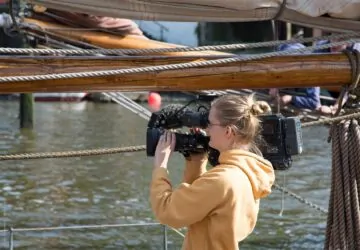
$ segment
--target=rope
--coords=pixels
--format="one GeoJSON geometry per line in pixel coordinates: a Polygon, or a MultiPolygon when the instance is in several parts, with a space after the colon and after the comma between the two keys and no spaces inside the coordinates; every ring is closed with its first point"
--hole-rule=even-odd
{"type": "Polygon", "coordinates": [[[295,51],[301,53],[310,51],[316,48],[321,49],[329,48],[329,47],[342,45],[344,44],[360,42],[360,39],[351,39],[351,40],[333,43],[331,44],[326,44],[319,46],[312,46],[304,48],[293,50],[287,50],[254,55],[249,55],[241,57],[236,57],[212,60],[183,63],[164,65],[135,68],[114,70],[99,71],[68,73],[52,74],[40,75],[20,76],[0,77],[0,82],[5,83],[11,82],[30,81],[49,80],[64,79],[75,78],[98,77],[129,74],[144,73],[163,71],[170,70],[174,70],[187,69],[195,67],[201,67],[212,66],[237,62],[241,62],[262,59],[271,58],[277,56],[281,56],[293,54],[295,51]]]}
{"type": "Polygon", "coordinates": [[[274,189],[278,190],[291,197],[294,198],[302,203],[307,205],[310,207],[315,209],[316,210],[325,214],[329,213],[328,212],[327,210],[311,202],[304,198],[299,195],[296,194],[290,191],[284,187],[281,186],[277,184],[273,184],[274,189]]]}
{"type": "Polygon", "coordinates": [[[109,97],[115,102],[119,104],[148,121],[149,120],[151,116],[151,112],[147,109],[134,101],[133,100],[122,93],[118,92],[103,92],[102,94],[109,97]]]}
{"type": "Polygon", "coordinates": [[[287,0],[282,0],[282,2],[280,6],[279,5],[279,9],[275,16],[274,15],[273,20],[277,20],[281,18],[283,13],[286,8],[287,0]]]}
{"type": "MultiPolygon", "coordinates": [[[[350,33],[327,36],[317,37],[304,38],[300,38],[288,40],[282,40],[263,42],[245,44],[243,43],[239,44],[219,45],[210,46],[188,47],[165,48],[147,49],[42,49],[20,48],[0,48],[0,53],[9,54],[54,54],[52,53],[71,55],[106,54],[126,54],[130,55],[145,54],[155,53],[174,52],[181,52],[200,51],[215,50],[219,51],[241,49],[249,49],[258,48],[271,47],[283,44],[289,44],[298,42],[301,43],[305,43],[323,40],[340,39],[344,39],[358,37],[360,36],[360,31],[355,33],[350,33]]],[[[43,29],[37,28],[38,31],[43,31],[43,29]]]]}
{"type": "MultiPolygon", "coordinates": [[[[129,152],[135,152],[142,151],[146,150],[146,145],[141,145],[137,146],[122,147],[98,149],[82,150],[74,151],[52,152],[30,153],[0,155],[0,161],[11,160],[25,160],[36,159],[57,158],[74,157],[89,156],[120,153],[129,152]]],[[[351,114],[345,115],[334,118],[330,118],[318,121],[302,123],[302,127],[306,127],[320,125],[329,124],[341,121],[345,119],[360,118],[360,112],[351,114]]]]}
{"type": "Polygon", "coordinates": [[[347,100],[349,105],[357,106],[357,105],[360,101],[360,88],[358,88],[358,86],[360,79],[360,52],[355,49],[350,50],[352,51],[346,50],[345,49],[344,53],[348,58],[351,65],[351,70],[352,76],[351,85],[347,86],[348,88],[348,92],[350,92],[351,96],[347,100]]]}
{"type": "Polygon", "coordinates": [[[322,119],[318,121],[314,121],[310,122],[302,123],[302,127],[307,127],[311,126],[324,125],[333,123],[342,121],[343,120],[351,119],[360,118],[360,112],[356,112],[351,114],[345,115],[344,115],[336,117],[324,119],[322,119]]]}
{"type": "Polygon", "coordinates": [[[16,31],[20,33],[20,28],[18,23],[15,17],[15,16],[14,12],[16,11],[15,8],[14,4],[14,0],[10,0],[9,2],[9,6],[10,18],[11,16],[12,23],[16,31]]]}
{"type": "Polygon", "coordinates": [[[360,79],[360,64],[359,66],[360,60],[360,53],[358,50],[354,50],[348,51],[350,50],[344,50],[343,53],[348,57],[350,65],[351,65],[352,81],[351,85],[349,86],[349,90],[353,90],[356,89],[360,79]]]}
{"type": "Polygon", "coordinates": [[[74,151],[54,152],[32,153],[12,154],[4,155],[0,155],[0,161],[11,160],[24,160],[34,159],[57,158],[72,157],[89,156],[111,154],[130,152],[144,151],[147,147],[145,145],[141,145],[139,146],[133,146],[118,148],[99,149],[85,150],[74,151]]]}
{"type": "Polygon", "coordinates": [[[333,125],[331,131],[333,153],[332,160],[332,179],[329,206],[329,212],[327,222],[325,249],[359,249],[360,245],[360,202],[359,198],[360,184],[360,170],[359,166],[360,158],[360,127],[357,120],[353,119],[333,125]]]}

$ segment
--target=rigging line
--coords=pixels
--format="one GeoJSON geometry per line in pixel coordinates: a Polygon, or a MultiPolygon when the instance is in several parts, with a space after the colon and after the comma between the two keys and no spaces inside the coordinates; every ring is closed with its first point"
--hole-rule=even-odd
{"type": "MultiPolygon", "coordinates": [[[[311,42],[320,40],[339,39],[346,39],[355,38],[360,36],[360,32],[356,32],[358,33],[353,33],[327,36],[317,37],[304,38],[300,38],[288,40],[282,40],[265,42],[253,43],[248,43],[246,44],[242,43],[238,44],[220,45],[209,46],[191,47],[160,48],[150,49],[104,49],[94,50],[90,49],[75,50],[71,50],[59,51],[59,53],[74,54],[101,53],[105,54],[112,53],[123,53],[132,55],[137,54],[155,53],[166,52],[183,52],[196,51],[219,50],[246,49],[255,48],[271,47],[272,46],[297,42],[311,42]]],[[[29,49],[25,49],[21,50],[12,50],[12,52],[5,52],[8,53],[44,53],[43,50],[29,49]]],[[[36,25],[32,24],[22,24],[23,28],[35,29],[44,32],[42,28],[36,25]]],[[[48,49],[44,52],[48,54],[48,49]]],[[[0,51],[4,49],[5,48],[0,48],[0,51]]]]}
{"type": "Polygon", "coordinates": [[[11,19],[14,26],[16,30],[20,33],[20,28],[15,17],[14,12],[15,11],[14,4],[14,0],[10,0],[9,3],[9,10],[11,19]]]}
{"type": "MultiPolygon", "coordinates": [[[[5,192],[3,196],[4,199],[3,204],[3,230],[6,231],[6,203],[5,192]]],[[[6,235],[4,235],[4,247],[6,244],[6,235]]]]}
{"type": "MultiPolygon", "coordinates": [[[[281,190],[281,209],[279,213],[279,216],[282,216],[285,208],[285,190],[283,190],[285,189],[281,190]]],[[[286,185],[286,174],[284,171],[283,176],[283,187],[287,186],[286,185]]]]}

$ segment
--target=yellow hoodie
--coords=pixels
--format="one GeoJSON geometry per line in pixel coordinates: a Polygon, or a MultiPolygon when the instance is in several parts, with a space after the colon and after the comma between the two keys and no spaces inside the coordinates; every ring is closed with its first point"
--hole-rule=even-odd
{"type": "Polygon", "coordinates": [[[255,226],[259,209],[259,200],[269,194],[275,178],[274,171],[270,162],[250,152],[241,150],[230,150],[220,154],[218,166],[206,171],[206,161],[188,161],[184,173],[184,181],[177,189],[173,189],[166,169],[162,168],[154,168],[152,179],[150,197],[153,212],[160,223],[176,228],[189,227],[183,245],[183,250],[233,250],[238,249],[238,242],[247,237],[253,230],[255,226]]]}

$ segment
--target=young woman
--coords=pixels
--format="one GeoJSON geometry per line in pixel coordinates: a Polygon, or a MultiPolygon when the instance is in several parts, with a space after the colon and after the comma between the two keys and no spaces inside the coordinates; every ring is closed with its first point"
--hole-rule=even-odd
{"type": "Polygon", "coordinates": [[[188,231],[182,249],[187,250],[219,250],[224,249],[229,250],[238,249],[238,242],[246,238],[254,229],[258,217],[260,199],[265,197],[270,193],[275,177],[271,163],[264,159],[256,148],[255,141],[260,129],[260,123],[257,116],[270,111],[269,105],[265,102],[256,102],[253,96],[223,95],[212,103],[208,119],[209,123],[207,133],[210,137],[210,146],[220,151],[219,164],[207,172],[206,168],[207,160],[206,155],[193,155],[187,159],[184,174],[183,182],[176,190],[172,187],[167,171],[169,158],[175,146],[175,135],[167,131],[160,139],[156,149],[150,195],[152,209],[157,219],[163,224],[176,228],[187,227],[188,231]]]}

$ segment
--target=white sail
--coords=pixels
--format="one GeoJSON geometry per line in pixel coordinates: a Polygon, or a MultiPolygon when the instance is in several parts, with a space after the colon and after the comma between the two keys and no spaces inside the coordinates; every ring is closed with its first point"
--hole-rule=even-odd
{"type": "MultiPolygon", "coordinates": [[[[93,14],[93,15],[117,17],[139,20],[183,21],[208,22],[232,22],[269,20],[274,18],[279,11],[282,0],[191,0],[141,0],[104,0],[100,1],[96,0],[27,0],[33,4],[43,5],[47,7],[66,11],[93,14]]],[[[318,28],[331,27],[338,30],[353,30],[360,31],[360,26],[357,20],[360,20],[360,0],[287,0],[286,6],[279,19],[285,21],[302,24],[306,24],[311,27],[318,28]],[[333,18],[321,16],[327,15],[333,18]]]]}

